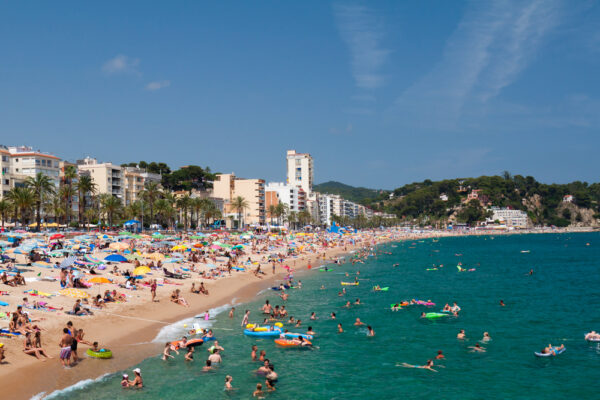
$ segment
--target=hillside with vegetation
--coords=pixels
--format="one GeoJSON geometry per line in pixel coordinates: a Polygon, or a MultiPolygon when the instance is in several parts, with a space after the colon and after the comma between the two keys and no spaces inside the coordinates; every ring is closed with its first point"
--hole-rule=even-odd
{"type": "Polygon", "coordinates": [[[333,181],[330,181],[313,186],[313,190],[322,194],[329,194],[338,195],[347,200],[370,207],[373,207],[380,202],[388,198],[390,191],[382,190],[370,189],[362,187],[356,187],[333,181]]]}
{"type": "Polygon", "coordinates": [[[483,176],[476,178],[455,179],[438,181],[426,180],[405,185],[394,190],[392,198],[380,205],[382,210],[396,215],[404,220],[430,224],[461,222],[472,224],[485,220],[489,215],[487,208],[493,206],[509,208],[526,211],[533,225],[576,226],[600,226],[600,184],[577,181],[565,184],[545,184],[537,181],[531,176],[512,175],[506,171],[502,176],[483,176]],[[467,200],[470,193],[472,198],[475,192],[479,198],[467,200]]]}

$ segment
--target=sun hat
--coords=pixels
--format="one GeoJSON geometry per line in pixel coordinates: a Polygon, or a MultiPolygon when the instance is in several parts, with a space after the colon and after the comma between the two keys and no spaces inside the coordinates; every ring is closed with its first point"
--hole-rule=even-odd
{"type": "Polygon", "coordinates": [[[138,368],[137,368],[132,371],[135,373],[141,374],[141,370],[138,368]]]}

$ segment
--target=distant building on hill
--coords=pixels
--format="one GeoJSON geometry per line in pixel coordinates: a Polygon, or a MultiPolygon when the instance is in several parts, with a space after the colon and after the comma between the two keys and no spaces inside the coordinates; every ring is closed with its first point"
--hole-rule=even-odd
{"type": "Polygon", "coordinates": [[[563,196],[563,200],[562,201],[566,203],[573,203],[574,201],[574,196],[570,194],[566,194],[568,195],[563,196]]]}
{"type": "Polygon", "coordinates": [[[521,210],[516,210],[507,208],[492,207],[488,210],[493,212],[492,217],[488,219],[488,222],[492,222],[497,221],[501,224],[505,225],[510,228],[527,228],[529,223],[529,219],[527,213],[521,210]]]}

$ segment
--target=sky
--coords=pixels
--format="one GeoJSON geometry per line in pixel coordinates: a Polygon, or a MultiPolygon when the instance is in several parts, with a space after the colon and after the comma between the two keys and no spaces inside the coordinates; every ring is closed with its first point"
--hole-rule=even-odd
{"type": "Polygon", "coordinates": [[[600,5],[598,1],[536,0],[500,1],[411,1],[328,2],[304,1],[157,2],[139,1],[116,2],[40,1],[0,2],[0,145],[28,145],[71,161],[88,156],[118,164],[142,160],[165,162],[173,168],[193,164],[244,177],[285,182],[285,153],[288,148],[314,156],[316,183],[334,180],[357,186],[391,189],[416,181],[510,173],[533,176],[542,182],[599,181],[600,106],[600,5]]]}

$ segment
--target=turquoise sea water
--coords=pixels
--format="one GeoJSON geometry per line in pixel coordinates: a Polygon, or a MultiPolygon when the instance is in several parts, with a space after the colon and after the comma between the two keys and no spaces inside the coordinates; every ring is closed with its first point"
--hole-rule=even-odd
{"type": "Polygon", "coordinates": [[[139,364],[146,386],[143,390],[122,390],[119,385],[121,372],[53,395],[55,399],[218,399],[249,399],[256,384],[265,380],[252,372],[260,365],[250,360],[251,344],[264,349],[279,375],[276,392],[266,395],[273,399],[356,399],[360,398],[455,399],[546,399],[599,398],[600,346],[586,343],[582,335],[592,329],[600,331],[600,233],[552,235],[525,235],[431,239],[378,246],[378,258],[371,257],[363,264],[335,266],[332,272],[313,271],[299,276],[303,283],[302,290],[292,290],[286,305],[290,314],[303,320],[303,331],[311,324],[318,335],[311,350],[277,349],[272,340],[248,338],[241,333],[240,324],[243,308],[251,309],[254,322],[262,318],[259,309],[267,298],[274,304],[283,304],[274,291],[267,291],[251,303],[238,306],[235,318],[229,321],[225,312],[217,320],[213,328],[225,352],[223,365],[208,373],[200,372],[207,354],[205,348],[199,347],[193,363],[185,363],[181,354],[174,360],[163,362],[158,355],[139,364]],[[446,304],[455,301],[463,308],[458,319],[426,321],[419,318],[421,311],[438,311],[446,304]],[[426,370],[397,367],[396,363],[423,364],[441,349],[447,357],[435,373],[426,370]],[[389,304],[411,298],[435,301],[437,305],[429,309],[418,305],[392,313],[389,304]],[[355,273],[359,268],[362,281],[358,287],[347,287],[347,296],[338,297],[344,272],[355,273]],[[532,354],[548,344],[565,344],[567,351],[560,356],[541,359],[532,354]],[[468,347],[480,340],[484,331],[488,331],[493,339],[483,354],[470,353],[468,347]],[[366,328],[354,328],[353,323],[357,317],[375,328],[376,337],[366,337],[366,328]],[[235,392],[223,392],[224,376],[233,375],[235,392]],[[345,301],[360,298],[362,305],[344,309],[345,301]],[[374,284],[391,287],[388,292],[373,293],[374,284]],[[458,260],[467,268],[477,268],[474,272],[457,272],[458,260]],[[459,329],[465,329],[468,341],[455,339],[459,329]],[[437,271],[426,271],[433,263],[445,265],[437,271]],[[344,334],[336,333],[337,322],[344,324],[344,334]],[[316,321],[308,320],[312,310],[320,318],[316,321]],[[337,313],[337,321],[328,319],[331,312],[337,313]],[[507,307],[498,306],[501,298],[507,307]],[[535,275],[526,275],[532,267],[535,275]]]}

